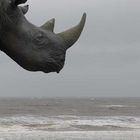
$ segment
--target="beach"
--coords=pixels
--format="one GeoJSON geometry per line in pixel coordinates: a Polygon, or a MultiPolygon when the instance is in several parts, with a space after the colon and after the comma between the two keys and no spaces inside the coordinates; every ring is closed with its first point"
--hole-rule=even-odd
{"type": "Polygon", "coordinates": [[[77,131],[79,132],[74,131],[76,132],[39,132],[21,133],[17,133],[19,134],[13,133],[8,134],[6,133],[0,133],[0,140],[139,140],[140,138],[140,131],[133,131],[135,132],[130,131],[126,131],[122,132],[118,131],[114,132],[115,131],[107,132],[109,131],[94,132],[96,131],[91,132],[89,131],[81,132],[77,131]]]}

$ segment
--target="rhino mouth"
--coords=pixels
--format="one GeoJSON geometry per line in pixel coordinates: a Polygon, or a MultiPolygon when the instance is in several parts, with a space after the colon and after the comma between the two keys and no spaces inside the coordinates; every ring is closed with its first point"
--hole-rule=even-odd
{"type": "Polygon", "coordinates": [[[46,73],[54,72],[59,73],[63,67],[63,65],[62,64],[50,63],[50,62],[46,64],[45,69],[42,70],[46,73]]]}

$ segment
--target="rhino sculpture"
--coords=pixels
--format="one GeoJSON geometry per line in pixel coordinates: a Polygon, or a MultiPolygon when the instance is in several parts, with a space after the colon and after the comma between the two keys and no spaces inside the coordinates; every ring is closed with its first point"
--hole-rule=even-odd
{"type": "Polygon", "coordinates": [[[47,73],[51,72],[55,72],[59,73],[62,68],[63,68],[65,61],[66,53],[67,49],[71,47],[78,39],[84,27],[86,19],[86,14],[84,13],[83,17],[78,25],[72,28],[61,33],[57,33],[57,34],[53,32],[54,28],[55,19],[50,20],[40,27],[37,27],[29,22],[28,21],[25,17],[24,15],[27,13],[28,9],[28,5],[24,6],[19,6],[19,5],[24,3],[28,0],[0,0],[0,49],[4,52],[17,63],[22,67],[27,70],[30,71],[41,71],[47,73]]]}

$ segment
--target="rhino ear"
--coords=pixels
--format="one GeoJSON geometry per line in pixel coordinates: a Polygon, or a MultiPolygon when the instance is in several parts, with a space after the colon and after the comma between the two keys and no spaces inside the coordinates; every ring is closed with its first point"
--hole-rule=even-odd
{"type": "Polygon", "coordinates": [[[28,1],[26,0],[15,0],[14,3],[16,6],[20,4],[26,3],[28,1]]]}
{"type": "Polygon", "coordinates": [[[29,5],[28,5],[21,7],[22,6],[19,7],[23,13],[24,15],[28,12],[29,8],[29,5]]]}
{"type": "Polygon", "coordinates": [[[50,20],[40,27],[43,29],[46,30],[53,32],[54,30],[55,23],[55,19],[54,18],[50,20]]]}

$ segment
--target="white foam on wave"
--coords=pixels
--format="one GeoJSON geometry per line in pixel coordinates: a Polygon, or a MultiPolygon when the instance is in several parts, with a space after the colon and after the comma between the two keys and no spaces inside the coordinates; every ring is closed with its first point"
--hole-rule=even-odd
{"type": "Polygon", "coordinates": [[[61,116],[46,117],[38,116],[16,116],[0,118],[0,132],[29,132],[29,131],[45,129],[46,131],[49,130],[56,130],[54,131],[63,130],[82,130],[82,128],[75,126],[88,126],[96,128],[108,126],[122,128],[136,129],[140,129],[140,119],[139,117],[123,116],[107,116],[103,117],[91,116],[66,116],[65,115],[61,116]]]}
{"type": "Polygon", "coordinates": [[[131,106],[123,105],[116,104],[112,105],[103,105],[99,107],[113,108],[133,108],[137,106],[131,106]]]}

